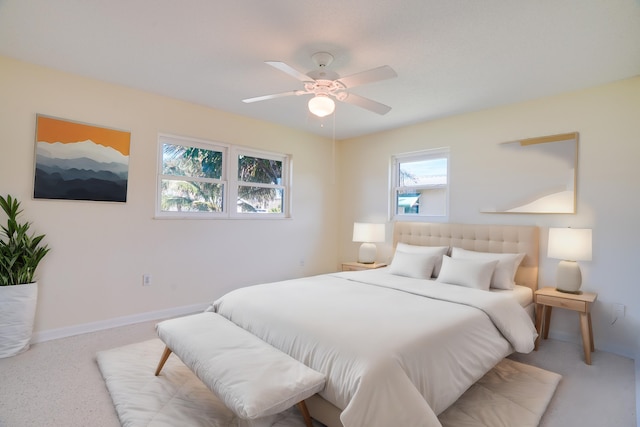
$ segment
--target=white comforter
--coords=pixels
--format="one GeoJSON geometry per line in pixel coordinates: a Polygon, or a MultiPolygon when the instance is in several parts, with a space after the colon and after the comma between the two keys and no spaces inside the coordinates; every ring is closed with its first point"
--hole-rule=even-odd
{"type": "Polygon", "coordinates": [[[345,427],[368,426],[441,426],[436,416],[454,402],[469,387],[512,351],[528,352],[533,349],[536,333],[531,319],[515,300],[507,295],[392,275],[380,270],[336,273],[242,288],[231,292],[215,302],[211,308],[270,344],[327,376],[327,383],[320,395],[342,410],[341,421],[345,427]]]}

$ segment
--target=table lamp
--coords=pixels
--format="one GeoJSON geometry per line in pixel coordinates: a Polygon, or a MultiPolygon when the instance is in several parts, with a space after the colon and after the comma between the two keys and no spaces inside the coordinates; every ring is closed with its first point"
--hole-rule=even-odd
{"type": "Polygon", "coordinates": [[[577,261],[590,261],[592,258],[592,229],[550,228],[548,242],[548,257],[562,260],[558,265],[556,283],[556,289],[561,292],[579,294],[582,280],[581,271],[577,261]]]}
{"type": "Polygon", "coordinates": [[[385,224],[363,223],[359,223],[355,222],[353,230],[353,242],[363,242],[360,247],[358,257],[358,262],[361,263],[370,264],[375,262],[377,249],[375,243],[385,241],[385,224]]]}

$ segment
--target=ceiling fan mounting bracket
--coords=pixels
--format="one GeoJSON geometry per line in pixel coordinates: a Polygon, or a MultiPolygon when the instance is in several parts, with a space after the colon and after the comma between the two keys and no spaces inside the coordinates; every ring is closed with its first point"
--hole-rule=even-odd
{"type": "Polygon", "coordinates": [[[334,58],[330,53],[324,52],[318,52],[314,54],[311,56],[312,60],[319,68],[323,68],[329,65],[333,62],[334,58]]]}

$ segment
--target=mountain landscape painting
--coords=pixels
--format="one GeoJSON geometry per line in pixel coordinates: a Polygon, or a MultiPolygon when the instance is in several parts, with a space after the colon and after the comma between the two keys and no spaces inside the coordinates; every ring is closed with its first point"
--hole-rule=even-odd
{"type": "Polygon", "coordinates": [[[130,141],[130,132],[110,129],[41,115],[37,116],[34,198],[121,202],[126,202],[127,190],[130,141]]]}

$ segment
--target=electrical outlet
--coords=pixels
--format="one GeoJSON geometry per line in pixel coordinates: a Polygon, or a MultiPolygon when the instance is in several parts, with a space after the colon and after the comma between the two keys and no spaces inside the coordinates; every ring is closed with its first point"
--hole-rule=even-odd
{"type": "Polygon", "coordinates": [[[150,286],[151,284],[152,278],[150,274],[143,274],[143,278],[142,285],[145,286],[150,286]]]}

